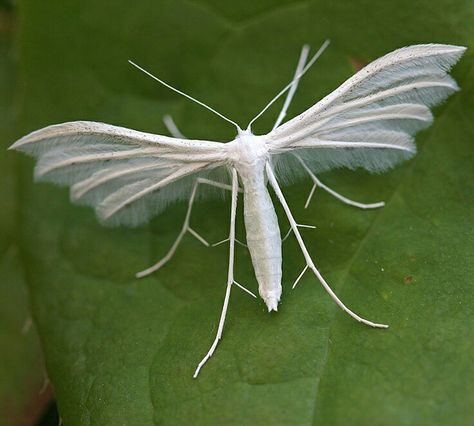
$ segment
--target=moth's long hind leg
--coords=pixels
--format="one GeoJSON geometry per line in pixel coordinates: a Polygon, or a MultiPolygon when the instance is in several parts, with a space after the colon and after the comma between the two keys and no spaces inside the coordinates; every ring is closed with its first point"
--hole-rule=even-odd
{"type": "Polygon", "coordinates": [[[216,348],[218,343],[221,338],[227,312],[232,286],[235,283],[234,278],[234,260],[235,238],[235,227],[237,203],[238,185],[237,173],[235,169],[232,169],[232,191],[231,214],[229,237],[229,253],[228,274],[226,290],[224,301],[218,327],[216,336],[208,352],[198,365],[193,376],[195,378],[197,377],[201,369],[213,354],[216,348]]]}
{"type": "Polygon", "coordinates": [[[295,154],[295,156],[309,175],[313,182],[313,186],[307,199],[305,205],[306,209],[309,205],[311,200],[317,187],[319,187],[326,191],[342,202],[349,205],[363,209],[371,209],[383,207],[385,205],[384,201],[380,202],[364,204],[350,199],[335,191],[326,185],[322,183],[299,156],[295,154]]]}
{"type": "Polygon", "coordinates": [[[232,190],[232,186],[202,178],[197,178],[194,184],[188,204],[188,207],[182,228],[178,236],[166,255],[156,263],[150,267],[136,274],[136,278],[142,278],[156,271],[166,264],[171,259],[175,253],[185,234],[188,232],[206,246],[210,245],[207,241],[194,230],[190,225],[190,220],[193,206],[196,196],[197,189],[200,184],[204,184],[220,188],[226,190],[232,190]]]}
{"type": "MultiPolygon", "coordinates": [[[[381,328],[387,328],[388,325],[371,322],[361,317],[345,306],[332,290],[329,285],[322,276],[314,264],[310,256],[301,236],[296,222],[293,217],[288,205],[278,184],[270,164],[267,163],[266,170],[269,181],[275,192],[285,212],[302,251],[307,265],[305,269],[311,269],[325,289],[336,303],[343,310],[353,318],[360,322],[372,327],[381,328]]],[[[302,274],[300,274],[297,281],[301,278],[302,274]]]]}

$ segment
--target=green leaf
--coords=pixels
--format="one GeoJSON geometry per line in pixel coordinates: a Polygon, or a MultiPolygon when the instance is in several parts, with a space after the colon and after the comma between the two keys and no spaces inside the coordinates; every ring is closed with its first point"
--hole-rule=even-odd
{"type": "MultiPolygon", "coordinates": [[[[18,206],[16,193],[16,183],[14,154],[0,155],[0,197],[2,204],[0,211],[0,380],[0,414],[1,424],[7,426],[32,424],[52,397],[48,386],[43,386],[45,379],[42,356],[36,331],[32,323],[28,302],[28,293],[18,243],[18,206]]],[[[6,5],[0,3],[0,115],[1,119],[0,136],[0,146],[3,153],[11,143],[14,112],[13,104],[15,81],[15,69],[13,65],[12,39],[16,21],[14,11],[6,5]]]]}
{"type": "MultiPolygon", "coordinates": [[[[435,124],[417,138],[419,153],[413,161],[381,177],[339,171],[322,176],[323,181],[351,197],[369,201],[387,200],[387,207],[378,211],[360,211],[341,204],[321,191],[309,210],[302,209],[309,181],[285,190],[298,220],[318,227],[303,234],[319,267],[344,301],[356,311],[373,320],[391,324],[388,330],[372,330],[359,325],[339,311],[312,276],[306,275],[294,292],[289,287],[304,264],[294,240],[284,244],[284,296],[278,313],[267,314],[262,303],[235,289],[223,340],[197,381],[191,375],[214,337],[225,288],[227,247],[207,249],[188,236],[166,268],[140,282],[132,276],[165,254],[184,219],[185,205],[175,205],[146,227],[133,230],[100,228],[90,209],[70,206],[66,190],[31,182],[32,161],[24,159],[21,175],[21,240],[36,319],[45,350],[47,365],[65,425],[237,424],[426,425],[466,424],[473,415],[474,332],[472,326],[474,236],[472,229],[474,190],[473,110],[473,55],[469,51],[454,73],[463,90],[437,109],[435,124]]],[[[438,42],[474,46],[474,5],[460,0],[377,2],[364,0],[335,2],[254,2],[180,1],[102,2],[78,0],[41,2],[24,0],[20,54],[22,83],[19,127],[25,132],[56,122],[81,119],[97,120],[153,132],[166,133],[160,116],[170,112],[184,133],[193,138],[231,140],[234,131],[225,122],[159,86],[127,65],[129,57],[244,125],[290,79],[301,45],[307,41],[316,48],[328,37],[333,44],[301,84],[291,114],[299,113],[343,82],[354,70],[351,64],[368,62],[395,48],[415,43],[438,42]]],[[[193,226],[210,241],[222,240],[228,231],[229,202],[203,202],[193,214],[193,226]]],[[[256,285],[247,251],[239,248],[236,262],[237,280],[254,290],[256,285]]],[[[259,122],[258,131],[267,130],[278,113],[276,106],[259,122]]],[[[279,211],[282,230],[287,228],[279,211]]],[[[243,234],[241,214],[238,233],[243,234]]]]}

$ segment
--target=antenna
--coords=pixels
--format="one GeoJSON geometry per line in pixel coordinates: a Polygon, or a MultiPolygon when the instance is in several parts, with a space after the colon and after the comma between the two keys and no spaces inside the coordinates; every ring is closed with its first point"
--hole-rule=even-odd
{"type": "Polygon", "coordinates": [[[191,100],[209,110],[223,119],[228,122],[232,124],[237,128],[238,132],[242,131],[241,130],[240,126],[236,123],[217,111],[211,107],[174,87],[155,76],[140,66],[133,62],[134,61],[129,60],[128,62],[135,67],[153,79],[157,81],[166,87],[187,98],[191,100]]]}
{"type": "Polygon", "coordinates": [[[291,82],[282,89],[267,105],[263,108],[259,114],[252,119],[248,125],[247,129],[250,130],[253,123],[277,100],[287,91],[295,85],[299,80],[317,60],[328,46],[331,40],[327,39],[303,69],[300,73],[293,78],[291,82]]]}

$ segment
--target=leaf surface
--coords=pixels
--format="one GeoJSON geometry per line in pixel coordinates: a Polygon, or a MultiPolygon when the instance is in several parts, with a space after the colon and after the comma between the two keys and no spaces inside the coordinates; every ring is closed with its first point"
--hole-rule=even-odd
{"type": "MultiPolygon", "coordinates": [[[[337,293],[349,306],[369,319],[390,324],[390,330],[371,330],[356,323],[339,311],[312,276],[306,275],[294,292],[290,285],[304,265],[294,239],[284,245],[284,295],[278,313],[267,314],[264,305],[235,288],[222,343],[198,380],[191,379],[195,367],[213,340],[225,290],[227,247],[205,248],[189,235],[167,267],[150,277],[139,281],[132,276],[165,254],[184,220],[185,206],[176,204],[146,227],[133,230],[100,228],[89,209],[70,205],[66,190],[31,182],[32,161],[21,161],[21,246],[28,264],[27,275],[34,311],[61,414],[65,425],[242,424],[338,424],[429,425],[464,424],[474,415],[472,302],[474,265],[473,204],[474,199],[473,56],[470,50],[453,73],[463,90],[437,109],[434,126],[417,137],[419,153],[412,161],[381,177],[339,171],[321,176],[322,181],[348,196],[365,201],[387,200],[384,210],[356,211],[319,191],[309,210],[302,209],[310,181],[285,189],[298,221],[317,225],[303,234],[318,265],[337,293]]],[[[469,1],[402,1],[379,3],[366,0],[335,2],[286,2],[144,1],[133,4],[120,0],[113,3],[75,0],[42,2],[24,0],[20,50],[22,94],[18,127],[24,132],[62,121],[82,119],[102,121],[146,131],[165,133],[160,116],[169,112],[188,137],[227,141],[235,136],[226,123],[160,87],[128,66],[125,60],[132,59],[243,125],[290,79],[303,42],[317,47],[328,37],[333,44],[301,84],[290,114],[300,113],[354,73],[353,64],[366,63],[399,46],[433,41],[474,47],[474,7],[469,1]]],[[[228,233],[229,202],[204,202],[193,213],[192,225],[210,241],[221,241],[228,233]]],[[[239,248],[236,262],[237,280],[253,290],[257,289],[248,253],[239,248]]],[[[257,130],[267,131],[277,114],[276,106],[258,123],[257,130]]],[[[288,228],[278,210],[282,232],[288,228]]],[[[240,210],[238,234],[244,235],[240,210]]]]}
{"type": "MultiPolygon", "coordinates": [[[[18,210],[15,154],[0,155],[0,197],[2,204],[0,211],[0,382],[0,424],[7,426],[24,426],[33,424],[51,398],[50,389],[46,386],[43,360],[36,331],[32,321],[28,300],[28,292],[24,277],[24,265],[21,259],[18,237],[18,210]]],[[[16,83],[13,48],[13,37],[16,26],[16,14],[14,8],[6,4],[0,4],[0,147],[4,153],[14,137],[14,99],[16,83]]]]}

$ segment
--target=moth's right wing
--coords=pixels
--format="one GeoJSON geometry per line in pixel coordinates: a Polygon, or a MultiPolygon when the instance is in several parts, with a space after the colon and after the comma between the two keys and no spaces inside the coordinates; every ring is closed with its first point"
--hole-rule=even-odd
{"type": "Polygon", "coordinates": [[[99,220],[105,224],[134,226],[144,223],[164,209],[169,203],[188,196],[196,177],[212,171],[221,171],[226,162],[224,144],[216,142],[182,139],[152,134],[96,122],[77,121],[50,126],[29,134],[16,142],[9,148],[24,152],[38,158],[35,170],[35,179],[71,186],[71,201],[94,206],[99,220]]]}
{"type": "Polygon", "coordinates": [[[396,50],[374,61],[358,72],[334,91],[306,111],[266,135],[268,149],[273,158],[279,176],[290,180],[305,172],[294,156],[296,155],[316,173],[336,167],[363,168],[373,172],[383,171],[414,155],[416,148],[412,138],[415,133],[431,124],[432,116],[430,109],[458,90],[457,84],[448,74],[449,70],[459,59],[465,51],[464,47],[448,45],[430,44],[410,46],[396,50]]]}

